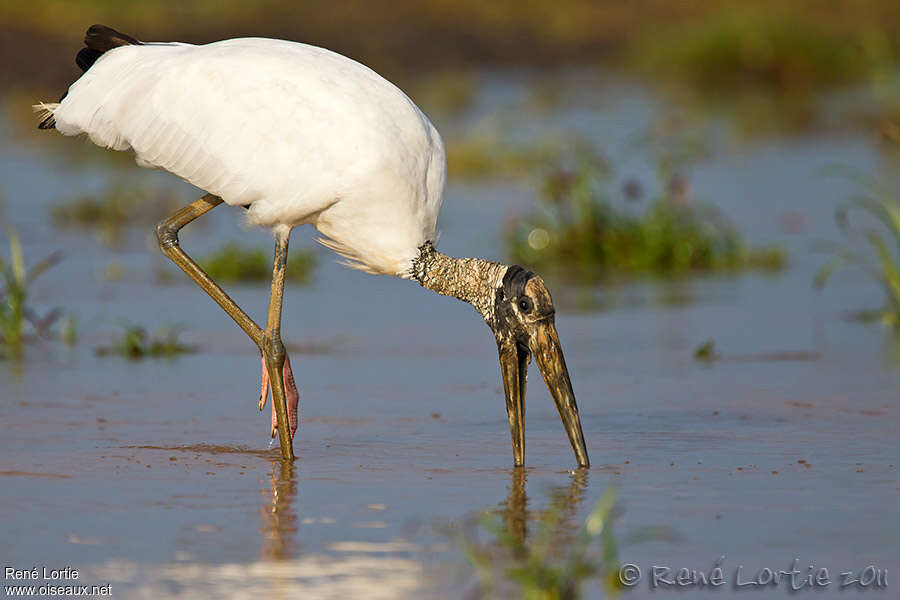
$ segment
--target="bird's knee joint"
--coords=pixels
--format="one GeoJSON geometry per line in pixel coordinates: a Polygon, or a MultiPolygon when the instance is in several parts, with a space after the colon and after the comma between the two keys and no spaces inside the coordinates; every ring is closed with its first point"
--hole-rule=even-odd
{"type": "Polygon", "coordinates": [[[168,219],[159,223],[156,227],[156,234],[159,246],[164,251],[169,248],[177,247],[179,243],[178,234],[178,229],[169,224],[168,219]]]}
{"type": "Polygon", "coordinates": [[[286,349],[280,336],[277,335],[272,337],[268,337],[265,341],[265,351],[269,359],[273,361],[276,366],[280,366],[284,364],[286,353],[286,349]]]}

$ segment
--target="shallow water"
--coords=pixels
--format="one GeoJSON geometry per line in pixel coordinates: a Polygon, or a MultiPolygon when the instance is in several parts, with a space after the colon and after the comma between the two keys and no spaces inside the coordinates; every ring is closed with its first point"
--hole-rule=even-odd
{"type": "MultiPolygon", "coordinates": [[[[296,464],[285,467],[267,443],[269,413],[257,413],[259,355],[241,331],[178,271],[168,286],[155,282],[156,269],[170,268],[154,249],[150,229],[131,231],[120,247],[110,248],[83,231],[54,229],[48,208],[83,190],[100,189],[112,175],[101,162],[68,168],[26,139],[0,146],[5,221],[18,228],[30,262],[61,247],[67,258],[35,284],[31,302],[42,311],[59,305],[78,316],[80,337],[74,349],[53,341],[31,344],[23,366],[0,362],[0,497],[4,568],[77,568],[80,584],[110,585],[117,599],[187,594],[193,597],[457,597],[475,589],[458,545],[440,529],[482,510],[505,510],[511,521],[527,521],[561,492],[575,508],[566,519],[579,524],[606,488],[615,485],[625,513],[615,527],[622,532],[648,525],[667,525],[679,538],[620,549],[620,562],[639,565],[643,579],[626,597],[658,597],[647,581],[653,565],[709,571],[722,556],[725,589],[686,591],[690,597],[722,597],[751,588],[734,588],[738,564],[747,582],[761,569],[827,568],[832,578],[825,597],[861,593],[855,586],[841,592],[839,573],[873,566],[900,574],[900,530],[894,515],[900,493],[900,374],[896,342],[887,330],[843,320],[847,310],[879,306],[882,292],[857,272],[840,273],[822,294],[810,285],[821,258],[809,252],[810,239],[836,237],[831,211],[853,188],[815,175],[820,166],[834,161],[871,170],[879,160],[862,138],[822,136],[727,149],[694,171],[696,197],[716,203],[754,242],[778,241],[790,250],[791,267],[779,275],[584,286],[551,281],[558,308],[557,322],[578,401],[593,468],[578,472],[550,396],[533,368],[528,405],[525,476],[511,469],[510,441],[492,336],[470,307],[399,280],[358,274],[339,266],[324,249],[312,286],[287,288],[283,328],[288,344],[302,348],[292,362],[301,393],[301,426],[295,438],[296,464]],[[121,317],[153,328],[168,323],[188,324],[184,339],[202,350],[173,360],[128,361],[94,355],[93,348],[109,342],[121,317]],[[708,365],[693,360],[693,349],[712,338],[723,359],[708,365]],[[779,225],[786,212],[801,215],[802,232],[786,233],[779,225]],[[126,267],[121,281],[103,278],[110,262],[126,267]]],[[[441,219],[441,249],[449,254],[500,257],[503,220],[534,205],[534,194],[527,184],[450,182],[441,219]]],[[[650,116],[656,102],[633,89],[589,110],[576,105],[547,120],[609,136],[612,157],[641,175],[650,170],[623,148],[630,133],[650,116]]],[[[269,234],[241,227],[239,210],[223,208],[181,234],[184,248],[202,254],[230,238],[268,246],[269,234]]],[[[262,319],[269,295],[265,287],[236,286],[228,290],[250,315],[262,319]]],[[[517,90],[502,78],[486,92],[486,105],[517,90]]],[[[315,247],[311,230],[295,231],[293,247],[315,247]]],[[[789,594],[785,583],[759,591],[769,597],[789,594]]],[[[141,172],[139,181],[169,181],[166,174],[141,172]]],[[[94,151],[69,139],[75,153],[94,151]]],[[[596,583],[590,597],[604,594],[596,583]]]]}

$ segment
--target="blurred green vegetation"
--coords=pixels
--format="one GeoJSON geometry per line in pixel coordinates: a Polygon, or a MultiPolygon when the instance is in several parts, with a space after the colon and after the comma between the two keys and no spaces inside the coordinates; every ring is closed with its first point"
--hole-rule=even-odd
{"type": "Polygon", "coordinates": [[[893,49],[883,33],[868,31],[864,34],[836,33],[797,15],[770,14],[744,11],[719,13],[681,27],[644,39],[635,49],[636,60],[640,66],[656,75],[667,76],[711,93],[729,91],[751,86],[759,86],[780,91],[810,90],[859,80],[884,63],[893,60],[893,49]]]}
{"type": "Polygon", "coordinates": [[[848,266],[860,268],[884,289],[886,298],[885,306],[879,310],[861,312],[859,316],[865,320],[877,320],[895,327],[900,327],[900,186],[897,179],[880,179],[846,167],[828,169],[829,173],[841,176],[854,182],[859,188],[859,192],[838,207],[835,213],[835,220],[840,230],[845,236],[846,242],[820,241],[815,246],[832,257],[817,272],[814,282],[816,287],[823,288],[835,270],[848,266]],[[854,213],[863,218],[864,225],[862,229],[853,228],[850,219],[854,213]]]}
{"type": "Polygon", "coordinates": [[[472,136],[449,141],[446,147],[447,168],[452,177],[466,179],[503,178],[517,178],[529,175],[555,161],[563,154],[565,145],[548,140],[539,140],[531,144],[514,143],[487,136],[472,136]]]}
{"type": "MultiPolygon", "coordinates": [[[[270,282],[273,274],[273,259],[271,254],[259,248],[246,248],[237,243],[229,243],[218,251],[199,260],[200,266],[214,279],[221,282],[270,282]]],[[[316,255],[311,251],[292,251],[288,259],[285,275],[287,281],[303,284],[310,281],[316,265],[316,255]]]]}
{"type": "Polygon", "coordinates": [[[410,84],[408,92],[418,105],[428,108],[430,115],[446,118],[452,118],[461,116],[474,105],[480,90],[478,78],[469,70],[442,70],[431,74],[426,73],[414,79],[410,84]]]}
{"type": "MultiPolygon", "coordinates": [[[[84,194],[52,207],[50,212],[52,221],[56,227],[88,229],[95,233],[104,244],[115,247],[121,244],[126,232],[126,227],[135,226],[143,226],[148,227],[171,214],[185,203],[170,187],[152,187],[145,184],[135,183],[128,184],[127,180],[113,183],[97,194],[84,194]]],[[[111,270],[106,275],[114,275],[111,270]]],[[[121,154],[111,152],[107,154],[121,154]]]]}
{"type": "Polygon", "coordinates": [[[874,120],[876,128],[892,122],[892,115],[900,106],[900,96],[895,89],[889,92],[885,82],[896,81],[900,45],[896,43],[897,13],[881,23],[870,22],[859,14],[848,12],[846,23],[818,18],[817,13],[805,13],[790,9],[791,3],[780,9],[768,11],[755,2],[708,14],[683,25],[671,27],[641,38],[629,48],[629,64],[673,94],[679,101],[705,112],[710,109],[723,110],[734,117],[741,133],[748,136],[788,131],[820,130],[830,119],[841,127],[874,120]],[[821,101],[823,92],[850,87],[867,90],[877,100],[858,114],[828,114],[821,101]]]}
{"type": "Polygon", "coordinates": [[[900,27],[900,8],[895,0],[836,0],[825,6],[814,0],[758,0],[752,3],[724,0],[612,2],[535,0],[525,3],[512,1],[432,0],[358,3],[352,0],[334,0],[326,4],[305,1],[265,0],[242,2],[235,0],[132,0],[126,3],[113,0],[36,0],[26,3],[7,2],[0,4],[0,28],[5,29],[0,51],[14,58],[7,76],[22,74],[57,82],[76,71],[69,58],[65,67],[48,68],[56,53],[78,42],[89,24],[102,22],[144,39],[201,42],[236,36],[282,37],[324,46],[363,61],[394,80],[406,72],[490,67],[612,63],[636,54],[648,57],[647,65],[671,68],[706,81],[746,76],[777,83],[794,76],[814,84],[857,77],[872,57],[870,41],[876,37],[886,40],[888,53],[896,52],[900,27]],[[711,61],[708,66],[698,66],[698,61],[711,61]]]}
{"type": "Polygon", "coordinates": [[[62,259],[60,251],[53,253],[38,262],[29,269],[26,269],[21,243],[15,230],[11,228],[7,230],[9,243],[9,260],[0,257],[0,274],[4,285],[0,292],[0,347],[4,357],[21,360],[26,339],[26,323],[30,324],[36,335],[47,336],[51,328],[61,315],[60,310],[54,310],[43,316],[37,314],[26,305],[30,284],[62,259]]]}
{"type": "Polygon", "coordinates": [[[177,194],[167,188],[152,188],[145,185],[117,182],[107,187],[99,194],[89,194],[78,196],[67,202],[52,207],[51,216],[54,224],[60,227],[75,227],[115,229],[131,225],[151,225],[171,214],[185,203],[177,194]]]}
{"type": "Polygon", "coordinates": [[[122,334],[114,338],[111,346],[96,348],[95,353],[99,356],[116,355],[132,360],[136,360],[144,358],[172,358],[185,353],[196,352],[195,348],[182,344],[178,338],[183,329],[174,325],[165,326],[155,334],[151,335],[141,326],[123,321],[122,326],[122,334]]]}
{"type": "MultiPolygon", "coordinates": [[[[812,0],[775,1],[699,0],[688,3],[649,0],[627,3],[604,3],[587,0],[515,2],[503,0],[487,3],[464,0],[435,0],[362,3],[345,0],[321,3],[262,0],[258,2],[216,1],[135,0],[125,3],[108,0],[39,0],[29,3],[0,3],[0,55],[6,68],[0,75],[8,102],[25,109],[37,98],[52,99],[80,74],[72,61],[88,24],[102,22],[148,40],[179,40],[202,43],[239,35],[280,37],[321,45],[361,61],[400,85],[437,122],[446,138],[451,177],[515,176],[555,157],[552,144],[507,144],[507,140],[479,132],[459,138],[448,122],[465,115],[479,97],[479,76],[496,68],[539,67],[534,103],[557,103],[563,92],[553,81],[557,66],[606,66],[643,74],[649,83],[672,93],[666,99],[705,111],[712,107],[729,111],[742,134],[754,136],[776,132],[856,127],[876,131],[885,148],[900,147],[900,94],[896,88],[900,41],[900,3],[893,0],[836,0],[825,7],[812,0]],[[821,92],[847,85],[871,90],[878,100],[840,115],[823,115],[821,92]],[[27,87],[27,98],[14,95],[27,87]]],[[[12,121],[33,129],[34,116],[16,114],[12,121]]],[[[59,136],[32,136],[37,142],[54,148],[59,136]]],[[[104,153],[110,161],[130,159],[123,153],[104,153]]],[[[100,152],[84,152],[85,160],[96,160],[100,152]]]]}
{"type": "Polygon", "coordinates": [[[703,362],[713,362],[718,356],[716,351],[715,342],[712,338],[704,342],[695,348],[693,356],[697,360],[703,362]]]}
{"type": "Polygon", "coordinates": [[[507,247],[513,260],[589,279],[618,275],[679,275],[697,272],[732,271],[743,269],[778,270],[786,264],[786,254],[778,247],[748,248],[737,230],[713,208],[695,204],[689,182],[675,171],[664,180],[661,195],[651,200],[643,210],[636,207],[643,202],[643,188],[638,181],[627,181],[621,193],[625,200],[617,205],[614,199],[612,169],[601,157],[583,154],[574,169],[557,168],[547,175],[542,185],[539,211],[510,223],[506,231],[507,247]]]}

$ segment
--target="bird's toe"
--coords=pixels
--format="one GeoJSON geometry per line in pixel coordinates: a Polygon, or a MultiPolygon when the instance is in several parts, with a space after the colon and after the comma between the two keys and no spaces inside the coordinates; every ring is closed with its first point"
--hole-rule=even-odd
{"type": "MultiPolygon", "coordinates": [[[[299,425],[299,393],[297,389],[292,371],[289,357],[285,355],[285,362],[283,368],[283,378],[287,411],[290,430],[292,439],[299,425]]],[[[269,386],[268,374],[265,368],[265,361],[263,358],[263,377],[260,402],[259,406],[261,411],[264,408],[269,386]]],[[[271,412],[272,417],[271,432],[273,439],[277,432],[277,417],[273,400],[271,412]]]]}

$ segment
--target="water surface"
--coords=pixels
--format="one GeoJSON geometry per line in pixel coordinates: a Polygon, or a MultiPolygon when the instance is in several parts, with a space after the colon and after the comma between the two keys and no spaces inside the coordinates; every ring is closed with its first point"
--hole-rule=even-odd
{"type": "MultiPolygon", "coordinates": [[[[616,486],[624,511],[616,530],[666,524],[679,538],[621,549],[620,561],[640,565],[645,577],[626,597],[656,597],[645,580],[653,565],[709,570],[720,557],[729,585],[715,591],[689,590],[690,597],[730,596],[738,564],[750,580],[761,568],[826,567],[837,582],[839,573],[873,566],[900,573],[900,527],[894,515],[900,493],[897,345],[887,329],[845,321],[845,311],[880,305],[882,292],[859,273],[839,273],[824,294],[811,289],[812,277],[822,258],[809,252],[810,239],[837,237],[830,214],[853,187],[817,176],[822,165],[834,162],[872,170],[879,160],[861,136],[822,136],[727,146],[693,171],[695,196],[718,205],[754,242],[778,242],[790,250],[791,267],[776,275],[584,286],[551,280],[558,307],[557,323],[576,392],[593,468],[573,472],[574,458],[549,395],[534,368],[528,401],[525,474],[514,471],[495,344],[471,307],[396,279],[368,276],[343,268],[324,250],[312,285],[286,288],[283,328],[288,344],[301,349],[292,362],[301,394],[301,426],[295,439],[296,464],[284,466],[268,443],[268,413],[257,413],[259,354],[239,329],[178,271],[169,285],[157,282],[157,271],[172,268],[155,249],[150,227],[128,231],[121,245],[111,248],[84,231],[54,228],[49,208],[83,191],[100,190],[121,171],[98,161],[73,165],[4,127],[0,156],[4,220],[19,230],[29,262],[62,248],[67,258],[34,285],[30,302],[41,311],[59,306],[77,315],[80,334],[75,348],[46,340],[29,345],[24,364],[0,363],[0,496],[4,567],[78,568],[82,584],[112,585],[114,598],[136,598],[188,594],[192,597],[459,597],[475,588],[458,546],[441,528],[483,510],[505,510],[510,522],[531,523],[556,493],[571,499],[570,526],[580,523],[606,488],[616,486]],[[108,343],[122,318],[151,328],[179,322],[200,352],[170,360],[129,361],[95,355],[94,348],[108,343]],[[709,365],[693,360],[693,350],[711,338],[724,359],[709,365]],[[781,227],[785,213],[800,215],[801,230],[790,234],[781,227]],[[125,268],[121,280],[103,276],[111,262],[125,268]]],[[[441,218],[441,249],[448,254],[501,258],[503,220],[535,205],[534,186],[526,182],[451,182],[441,218]]],[[[625,173],[648,177],[653,164],[635,155],[627,140],[662,104],[640,89],[628,89],[600,103],[566,104],[544,122],[598,135],[625,173]]],[[[183,248],[201,255],[232,239],[268,247],[269,233],[243,227],[238,209],[221,208],[182,233],[183,248]]],[[[235,285],[229,291],[251,316],[264,321],[268,289],[235,285]]],[[[497,76],[472,116],[517,93],[518,79],[497,76]]],[[[292,246],[315,248],[312,230],[296,230],[292,246]]],[[[139,172],[134,180],[168,186],[164,173],[139,172]]],[[[70,139],[74,154],[95,151],[70,139]]],[[[760,593],[788,595],[786,584],[760,593]]],[[[195,191],[176,183],[187,202],[195,191]]],[[[843,595],[835,582],[823,595],[843,595]]]]}

